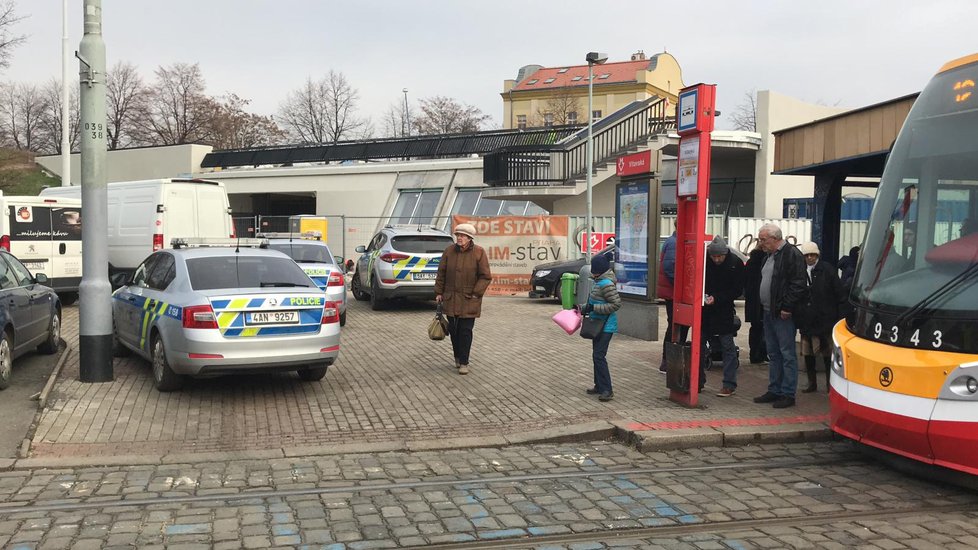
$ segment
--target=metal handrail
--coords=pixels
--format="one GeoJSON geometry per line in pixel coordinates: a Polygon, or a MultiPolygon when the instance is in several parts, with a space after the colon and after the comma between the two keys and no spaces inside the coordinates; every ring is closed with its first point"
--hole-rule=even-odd
{"type": "MultiPolygon", "coordinates": [[[[586,175],[587,165],[586,150],[587,140],[575,140],[568,143],[553,145],[522,145],[502,147],[487,154],[484,160],[484,180],[488,185],[498,187],[514,187],[570,185],[586,175]]],[[[666,99],[655,97],[644,101],[634,113],[623,117],[617,123],[598,130],[593,136],[595,166],[600,166],[611,161],[624,152],[648,141],[652,136],[666,132],[675,127],[675,119],[666,115],[666,99]]]]}

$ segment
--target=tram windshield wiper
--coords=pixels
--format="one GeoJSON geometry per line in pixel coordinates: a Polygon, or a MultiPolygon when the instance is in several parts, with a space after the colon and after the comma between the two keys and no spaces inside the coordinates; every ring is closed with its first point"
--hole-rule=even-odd
{"type": "Polygon", "coordinates": [[[911,317],[923,311],[936,309],[936,305],[944,303],[971,283],[978,279],[978,264],[973,264],[946,282],[934,291],[922,299],[899,315],[894,322],[895,325],[899,325],[911,317]]]}

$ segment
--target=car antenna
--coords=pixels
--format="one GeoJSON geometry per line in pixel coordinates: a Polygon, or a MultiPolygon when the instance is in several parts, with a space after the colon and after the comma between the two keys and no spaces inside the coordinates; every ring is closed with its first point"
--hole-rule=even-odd
{"type": "Polygon", "coordinates": [[[240,253],[240,235],[236,240],[236,247],[235,252],[236,254],[240,253]]]}

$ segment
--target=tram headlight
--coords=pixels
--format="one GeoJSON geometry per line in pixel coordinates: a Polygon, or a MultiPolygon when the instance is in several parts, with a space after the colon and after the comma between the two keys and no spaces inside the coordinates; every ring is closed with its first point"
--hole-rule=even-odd
{"type": "Polygon", "coordinates": [[[836,375],[844,379],[845,377],[843,358],[843,354],[840,346],[833,333],[832,340],[832,344],[831,363],[832,369],[836,375]]]}
{"type": "Polygon", "coordinates": [[[966,382],[966,388],[969,393],[973,394],[978,393],[978,379],[971,377],[969,377],[966,382]]]}

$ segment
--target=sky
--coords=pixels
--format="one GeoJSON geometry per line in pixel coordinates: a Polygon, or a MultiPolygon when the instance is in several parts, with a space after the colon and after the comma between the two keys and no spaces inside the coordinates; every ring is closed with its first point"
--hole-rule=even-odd
{"type": "MultiPolygon", "coordinates": [[[[378,0],[102,0],[103,22],[108,67],[121,60],[133,63],[148,82],[157,67],[178,62],[199,63],[211,96],[233,92],[251,101],[252,112],[274,114],[282,100],[308,78],[319,79],[330,70],[343,73],[360,94],[360,113],[371,117],[378,131],[383,129],[382,116],[392,104],[403,105],[405,87],[410,102],[440,94],[479,108],[501,128],[503,80],[514,79],[521,65],[561,66],[583,64],[587,51],[608,53],[611,61],[623,61],[639,49],[650,55],[666,50],[678,59],[686,85],[702,82],[717,84],[718,128],[730,128],[722,113],[732,113],[751,90],[770,90],[818,104],[855,108],[916,92],[948,60],[978,52],[974,28],[978,20],[978,0],[818,0],[660,1],[498,0],[494,1],[378,0]]],[[[61,75],[62,0],[14,0],[18,14],[27,17],[14,28],[29,40],[14,52],[9,69],[0,70],[0,80],[43,83],[61,75]]],[[[73,52],[81,39],[83,0],[69,0],[69,43],[73,52]]],[[[77,61],[72,60],[71,75],[77,75],[77,61]]]]}

